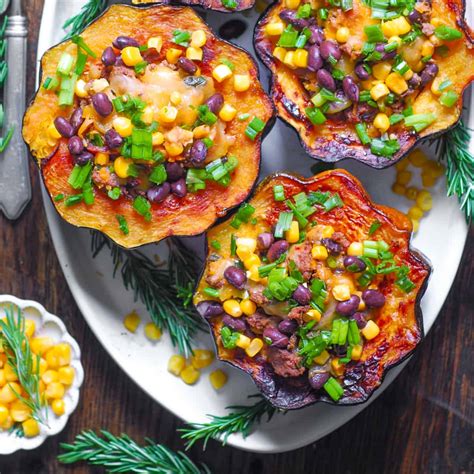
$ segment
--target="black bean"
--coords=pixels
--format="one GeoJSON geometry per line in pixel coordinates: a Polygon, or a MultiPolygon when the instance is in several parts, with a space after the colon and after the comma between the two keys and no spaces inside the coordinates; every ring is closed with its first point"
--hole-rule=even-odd
{"type": "Polygon", "coordinates": [[[270,246],[270,247],[267,253],[267,257],[270,262],[272,262],[276,260],[283,254],[287,251],[289,247],[289,243],[285,240],[280,240],[275,242],[270,246]]]}
{"type": "Polygon", "coordinates": [[[293,299],[303,306],[309,304],[310,300],[311,302],[312,295],[311,291],[308,288],[301,284],[300,283],[293,293],[292,296],[293,299]]]}
{"type": "Polygon", "coordinates": [[[322,239],[321,240],[321,244],[327,249],[329,253],[333,255],[337,255],[341,253],[342,251],[342,246],[337,242],[332,239],[328,238],[324,238],[322,239]]]}
{"type": "Polygon", "coordinates": [[[313,24],[308,27],[311,33],[310,39],[309,37],[308,42],[310,44],[315,44],[319,45],[324,39],[325,38],[324,33],[321,27],[317,25],[313,24]]]}
{"type": "Polygon", "coordinates": [[[219,302],[211,300],[207,300],[201,302],[196,305],[197,310],[201,316],[207,319],[211,317],[221,315],[224,311],[222,306],[219,302]]]}
{"type": "Polygon", "coordinates": [[[428,62],[425,67],[421,73],[420,78],[421,79],[420,84],[423,87],[435,78],[437,74],[439,69],[437,65],[432,62],[428,62]]]}
{"type": "Polygon", "coordinates": [[[265,233],[260,233],[257,238],[257,244],[259,249],[264,250],[268,249],[274,242],[274,237],[272,233],[268,232],[263,232],[265,233]]]}
{"type": "Polygon", "coordinates": [[[355,312],[351,317],[352,320],[355,320],[359,329],[363,329],[365,327],[367,323],[365,317],[366,319],[366,314],[361,312],[355,312]]]}
{"type": "Polygon", "coordinates": [[[342,82],[343,89],[345,94],[348,99],[355,103],[359,102],[359,88],[354,79],[350,76],[345,76],[342,82]]]}
{"type": "Polygon", "coordinates": [[[178,162],[167,162],[165,165],[167,176],[167,180],[171,182],[173,182],[177,181],[184,176],[184,171],[183,169],[178,162]]]}
{"type": "Polygon", "coordinates": [[[314,390],[318,390],[322,389],[324,385],[327,381],[329,378],[329,373],[327,372],[321,372],[321,369],[318,367],[314,367],[310,369],[308,373],[308,377],[309,383],[314,390]]]}
{"type": "Polygon", "coordinates": [[[236,288],[240,290],[244,289],[245,285],[247,281],[247,277],[245,271],[240,268],[236,266],[229,266],[224,272],[224,276],[228,283],[236,288]]]}
{"type": "Polygon", "coordinates": [[[71,125],[73,126],[75,133],[77,133],[77,132],[84,121],[82,108],[78,107],[72,113],[69,120],[71,125]]]}
{"type": "Polygon", "coordinates": [[[369,73],[365,69],[363,64],[358,64],[355,68],[354,72],[360,80],[366,80],[370,77],[369,73]]]}
{"type": "Polygon", "coordinates": [[[421,84],[421,78],[419,74],[415,73],[414,73],[412,77],[408,80],[408,86],[414,90],[415,90],[419,88],[421,84]]]}
{"type": "Polygon", "coordinates": [[[319,46],[316,43],[309,48],[308,53],[308,68],[309,70],[314,72],[320,70],[323,66],[323,61],[320,54],[319,46]]]}
{"type": "Polygon", "coordinates": [[[111,66],[115,65],[115,64],[117,57],[112,47],[107,47],[103,52],[101,57],[102,63],[106,66],[111,66]]]}
{"type": "Polygon", "coordinates": [[[361,259],[355,256],[345,256],[343,262],[346,269],[352,272],[360,272],[364,271],[366,267],[366,263],[361,259]]]}
{"type": "Polygon", "coordinates": [[[309,21],[306,19],[296,17],[298,16],[296,10],[286,9],[281,11],[279,15],[282,20],[290,24],[297,30],[302,30],[310,25],[309,21]]]}
{"type": "Polygon", "coordinates": [[[112,113],[113,109],[113,105],[111,101],[108,96],[104,93],[100,92],[93,95],[92,98],[92,103],[97,113],[103,117],[106,117],[112,113]]]}
{"type": "Polygon", "coordinates": [[[291,319],[283,319],[278,325],[278,329],[283,333],[289,335],[293,334],[298,328],[298,324],[295,320],[291,319]]]}
{"type": "Polygon", "coordinates": [[[273,347],[281,348],[285,348],[288,346],[289,340],[287,336],[281,333],[278,329],[271,327],[266,327],[263,332],[263,337],[266,343],[273,347]]]}
{"type": "Polygon", "coordinates": [[[350,316],[356,312],[360,303],[360,298],[356,295],[352,295],[350,296],[349,300],[338,302],[336,306],[336,311],[341,315],[346,316],[350,316]]]}
{"type": "Polygon", "coordinates": [[[114,129],[109,129],[105,134],[105,141],[109,149],[116,149],[121,147],[123,143],[123,139],[118,132],[114,129]]]}
{"type": "Polygon", "coordinates": [[[164,183],[158,186],[154,186],[148,189],[147,193],[147,197],[150,202],[155,203],[161,202],[165,200],[168,196],[170,194],[171,188],[170,184],[168,182],[164,182],[164,183]]]}
{"type": "Polygon", "coordinates": [[[382,307],[385,303],[385,297],[380,291],[372,289],[367,289],[369,290],[365,290],[362,294],[362,297],[364,301],[369,308],[378,308],[382,307]]]}
{"type": "Polygon", "coordinates": [[[246,329],[246,325],[245,321],[241,318],[235,318],[226,314],[222,318],[222,323],[226,326],[235,331],[240,332],[244,332],[246,329]]]}
{"type": "Polygon", "coordinates": [[[84,146],[83,142],[81,138],[77,136],[74,136],[69,139],[68,143],[68,147],[69,151],[72,155],[78,155],[84,150],[84,146]]]}
{"type": "Polygon", "coordinates": [[[327,60],[330,56],[338,60],[341,58],[342,54],[339,47],[337,43],[331,40],[326,40],[320,43],[320,52],[323,59],[327,60]]]}
{"type": "Polygon", "coordinates": [[[422,16],[416,9],[414,9],[408,14],[408,18],[411,23],[417,23],[421,22],[422,16]]]}
{"type": "Polygon", "coordinates": [[[191,161],[194,166],[198,167],[203,165],[207,155],[207,148],[205,144],[202,140],[195,140],[190,148],[189,157],[191,161]]]}
{"type": "Polygon", "coordinates": [[[187,189],[186,182],[184,178],[183,178],[171,183],[171,190],[173,194],[180,198],[185,197],[187,193],[187,189]]]}
{"type": "Polygon", "coordinates": [[[113,46],[118,49],[121,50],[125,48],[126,47],[139,47],[139,45],[138,41],[132,38],[125,36],[118,36],[113,42],[113,46]]]}
{"type": "Polygon", "coordinates": [[[224,101],[222,94],[218,93],[216,93],[207,99],[205,104],[208,106],[209,110],[215,114],[219,112],[223,105],[224,101]]]}
{"type": "Polygon", "coordinates": [[[177,64],[181,69],[189,74],[193,75],[197,70],[197,67],[195,63],[191,60],[187,58],[183,57],[182,57],[178,59],[177,64]]]}
{"type": "Polygon", "coordinates": [[[327,89],[331,91],[335,91],[336,89],[336,83],[330,72],[325,69],[319,69],[316,74],[317,81],[320,86],[327,89]]]}
{"type": "Polygon", "coordinates": [[[73,136],[75,131],[73,127],[67,119],[63,117],[57,117],[54,121],[55,128],[56,128],[60,135],[66,138],[69,138],[73,136]]]}
{"type": "Polygon", "coordinates": [[[77,165],[82,166],[86,165],[88,163],[94,158],[93,154],[87,151],[84,151],[78,155],[74,155],[74,161],[77,165]]]}

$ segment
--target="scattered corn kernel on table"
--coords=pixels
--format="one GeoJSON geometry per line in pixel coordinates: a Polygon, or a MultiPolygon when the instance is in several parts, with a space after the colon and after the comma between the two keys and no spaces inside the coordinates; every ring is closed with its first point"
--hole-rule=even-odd
{"type": "MultiPolygon", "coordinates": [[[[206,452],[202,452],[199,444],[190,451],[193,460],[206,462],[214,472],[245,473],[330,472],[472,472],[474,465],[468,440],[472,434],[469,399],[470,351],[468,334],[473,332],[472,303],[474,291],[469,279],[473,266],[474,247],[469,238],[463,261],[447,301],[434,327],[406,369],[378,400],[349,423],[319,442],[300,450],[280,455],[256,455],[210,443],[206,452]]],[[[50,239],[40,193],[40,184],[35,166],[31,163],[33,186],[33,200],[19,221],[12,223],[0,215],[0,237],[2,244],[0,255],[0,292],[40,301],[51,311],[62,317],[71,333],[81,345],[86,376],[80,403],[64,431],[59,436],[50,438],[39,449],[29,452],[18,452],[8,457],[0,457],[0,473],[84,473],[93,471],[82,464],[66,468],[56,461],[60,442],[70,442],[81,430],[105,428],[116,434],[126,432],[138,441],[148,437],[176,449],[183,447],[176,430],[182,424],[142,392],[116,365],[93,336],[78,310],[61,271],[50,239]]],[[[42,0],[29,0],[26,10],[30,21],[29,52],[30,72],[34,63],[42,0]]],[[[34,73],[28,76],[28,95],[34,91],[34,73]]]]}

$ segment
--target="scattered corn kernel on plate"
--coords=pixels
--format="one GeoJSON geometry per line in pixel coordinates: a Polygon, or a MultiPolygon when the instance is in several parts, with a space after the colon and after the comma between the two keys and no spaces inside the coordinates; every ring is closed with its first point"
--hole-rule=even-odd
{"type": "MultiPolygon", "coordinates": [[[[43,193],[46,211],[57,254],[72,292],[83,314],[102,345],[137,385],[159,403],[186,422],[206,422],[207,414],[224,415],[228,405],[246,404],[248,395],[258,392],[250,379],[242,373],[212,359],[209,352],[213,347],[210,335],[203,334],[199,340],[198,370],[182,371],[183,360],[178,357],[167,335],[162,336],[152,327],[144,306],[133,301],[133,293],[125,291],[120,277],[113,278],[113,264],[106,250],[93,259],[90,249],[90,232],[67,225],[56,213],[47,194],[43,193]]],[[[375,202],[391,206],[409,214],[417,230],[412,243],[432,261],[434,271],[422,303],[425,333],[431,328],[449,291],[459,265],[468,229],[456,199],[447,197],[443,173],[435,164],[426,166],[426,157],[434,160],[434,148],[426,148],[417,152],[397,166],[382,170],[375,170],[360,164],[347,161],[340,164],[360,179],[375,202]]],[[[333,431],[351,419],[367,406],[369,402],[360,405],[341,407],[322,404],[276,416],[268,423],[262,422],[250,436],[230,435],[228,444],[246,450],[265,453],[289,451],[311,443],[333,431]]],[[[261,178],[275,171],[289,171],[312,176],[311,167],[315,163],[302,150],[295,132],[278,121],[263,143],[261,178]]],[[[46,0],[40,34],[38,57],[49,47],[62,39],[61,24],[74,11],[79,11],[85,0],[46,0]]],[[[205,19],[215,31],[232,18],[245,22],[246,31],[233,41],[253,53],[252,37],[254,25],[260,13],[257,7],[254,11],[230,16],[206,11],[205,19]]],[[[167,246],[165,242],[144,248],[146,254],[166,258],[167,246]]],[[[186,240],[195,249],[197,257],[203,258],[204,243],[203,236],[186,240]]],[[[383,384],[371,401],[391,383],[403,368],[403,364],[389,372],[383,384]]],[[[464,117],[468,125],[474,128],[474,114],[464,117]]],[[[260,63],[264,84],[268,87],[268,75],[260,63]]],[[[473,98],[468,96],[465,101],[468,110],[474,106],[473,98]]],[[[472,20],[472,9],[469,1],[467,18],[472,20]]]]}
{"type": "Polygon", "coordinates": [[[31,415],[27,407],[11,391],[11,385],[18,390],[22,388],[18,383],[18,379],[11,371],[7,359],[0,354],[0,455],[10,454],[20,449],[30,450],[39,446],[50,436],[56,435],[63,430],[70,416],[77,406],[84,374],[80,359],[80,350],[78,344],[69,334],[63,322],[56,316],[51,314],[42,306],[34,301],[22,300],[10,295],[1,295],[0,300],[0,318],[4,318],[11,308],[16,318],[18,309],[25,320],[25,333],[28,337],[33,354],[41,356],[39,369],[40,379],[39,393],[45,396],[48,403],[45,409],[44,423],[38,423],[31,415]],[[55,354],[59,349],[61,354],[55,354]]]}

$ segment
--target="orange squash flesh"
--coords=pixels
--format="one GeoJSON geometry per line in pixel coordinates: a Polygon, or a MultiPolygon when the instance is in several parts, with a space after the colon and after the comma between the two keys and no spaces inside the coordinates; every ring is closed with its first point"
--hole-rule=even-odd
{"type": "MultiPolygon", "coordinates": [[[[76,226],[100,230],[120,245],[130,248],[160,240],[171,235],[196,235],[203,232],[230,209],[243,201],[251,190],[259,172],[261,135],[253,141],[244,135],[248,122],[235,119],[226,124],[226,133],[236,137],[235,142],[228,150],[228,155],[237,157],[239,164],[233,173],[230,185],[226,188],[209,181],[207,188],[179,199],[172,195],[162,203],[153,203],[151,208],[152,220],[148,223],[133,208],[133,201],[123,197],[114,202],[101,192],[96,192],[94,205],[88,206],[83,203],[68,207],[63,201],[53,201],[58,212],[68,222],[76,226]],[[117,214],[124,215],[130,231],[127,236],[120,230],[116,218],[117,214]]],[[[240,114],[249,113],[250,117],[257,116],[268,124],[273,114],[273,108],[258,79],[258,70],[252,58],[244,51],[216,37],[210,29],[191,8],[163,6],[143,8],[113,5],[80,35],[98,57],[87,67],[99,66],[102,52],[119,35],[134,37],[141,44],[151,37],[160,35],[163,39],[162,57],[169,46],[185,50],[171,41],[173,31],[177,29],[190,31],[204,30],[208,41],[203,48],[204,60],[199,64],[202,74],[211,77],[213,69],[224,57],[235,64],[235,74],[250,74],[251,86],[246,92],[234,92],[232,78],[220,83],[214,82],[215,91],[222,94],[226,102],[234,106],[240,114]]],[[[46,91],[42,86],[46,78],[54,76],[59,59],[64,52],[76,56],[76,46],[69,40],[47,51],[41,61],[42,72],[41,85],[24,118],[23,136],[42,173],[49,195],[53,198],[59,194],[67,195],[74,193],[67,181],[73,166],[73,159],[67,150],[67,139],[50,140],[47,130],[56,116],[70,117],[72,107],[59,108],[56,94],[46,91]]]]}
{"type": "MultiPolygon", "coordinates": [[[[458,94],[459,98],[453,107],[444,107],[430,90],[431,82],[424,87],[416,97],[412,105],[414,114],[435,114],[437,120],[419,133],[398,124],[389,130],[399,140],[400,148],[392,157],[378,156],[371,152],[370,147],[362,145],[355,130],[354,124],[347,120],[335,121],[329,118],[323,125],[313,125],[305,113],[305,109],[314,106],[310,99],[315,93],[308,93],[294,69],[289,68],[273,56],[278,36],[270,36],[265,33],[266,26],[275,22],[281,22],[279,13],[286,8],[284,0],[280,0],[269,8],[257,25],[254,40],[257,53],[272,73],[272,88],[271,95],[280,118],[295,129],[306,152],[313,158],[327,162],[335,162],[348,158],[363,162],[375,168],[384,168],[390,166],[403,157],[421,140],[435,137],[456,124],[460,117],[463,105],[462,93],[474,79],[474,35],[464,19],[465,7],[462,0],[432,0],[432,18],[436,18],[444,24],[458,29],[463,35],[461,39],[443,43],[449,46],[449,54],[444,57],[435,52],[433,58],[440,69],[437,76],[452,81],[450,89],[458,94]]],[[[360,0],[353,0],[353,8],[346,12],[336,8],[324,28],[326,39],[335,40],[337,30],[342,26],[350,29],[350,41],[358,51],[367,40],[364,27],[374,22],[371,18],[371,9],[360,0]]]]}
{"type": "MultiPolygon", "coordinates": [[[[235,8],[229,8],[223,5],[223,2],[220,0],[180,0],[179,3],[185,5],[195,6],[199,6],[206,9],[229,13],[234,12],[247,10],[253,7],[254,3],[254,0],[236,0],[236,4],[235,8]]],[[[150,4],[152,3],[157,4],[168,4],[173,2],[170,0],[132,0],[132,3],[137,5],[150,4]]]]}
{"type": "MultiPolygon", "coordinates": [[[[409,276],[415,286],[407,294],[397,286],[393,275],[383,276],[374,281],[375,287],[384,294],[386,301],[375,320],[381,332],[376,338],[364,342],[361,358],[346,365],[344,373],[339,381],[344,389],[344,394],[337,404],[347,405],[365,402],[380,385],[387,370],[400,362],[412,353],[423,337],[423,330],[420,301],[425,289],[430,272],[430,268],[425,258],[409,246],[412,227],[410,220],[403,214],[391,208],[374,204],[357,179],[344,170],[337,169],[325,172],[308,179],[286,174],[271,175],[259,185],[249,203],[255,208],[254,223],[243,223],[238,230],[231,226],[229,219],[208,231],[208,255],[205,268],[194,297],[195,305],[209,300],[221,302],[230,298],[245,298],[245,292],[253,284],[248,280],[244,291],[239,291],[223,279],[223,286],[218,287],[220,298],[212,298],[204,291],[218,271],[219,262],[237,258],[230,255],[232,236],[256,238],[260,232],[271,232],[278,219],[279,212],[288,210],[285,202],[274,202],[273,189],[274,185],[282,185],[287,199],[301,192],[319,191],[339,194],[345,205],[327,212],[319,211],[309,217],[309,221],[324,226],[332,226],[336,232],[342,232],[350,242],[360,242],[371,239],[382,240],[389,243],[396,265],[406,265],[409,269],[409,276]],[[369,235],[369,229],[376,219],[381,225],[374,235],[369,235]]],[[[277,375],[269,362],[269,348],[266,344],[255,357],[249,357],[241,348],[227,349],[223,346],[221,335],[223,314],[207,318],[215,339],[218,357],[249,374],[265,397],[276,407],[287,409],[300,408],[319,401],[333,402],[324,390],[316,391],[309,386],[307,370],[302,376],[286,377],[277,375]]],[[[250,338],[263,336],[246,332],[250,338]]]]}

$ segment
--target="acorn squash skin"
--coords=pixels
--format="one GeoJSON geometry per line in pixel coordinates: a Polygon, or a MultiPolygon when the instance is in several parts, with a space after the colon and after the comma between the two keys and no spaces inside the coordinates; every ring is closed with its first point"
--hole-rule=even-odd
{"type": "MultiPolygon", "coordinates": [[[[156,6],[142,7],[133,7],[122,5],[112,5],[83,31],[81,36],[96,54],[99,63],[103,49],[111,44],[114,38],[120,35],[132,36],[139,41],[154,35],[167,34],[176,29],[203,29],[207,35],[204,60],[201,65],[202,73],[211,76],[212,67],[219,63],[218,58],[222,55],[250,73],[252,84],[247,92],[233,92],[232,81],[215,84],[216,91],[222,92],[226,101],[234,105],[239,112],[258,116],[266,122],[265,130],[253,141],[247,139],[244,134],[247,123],[234,120],[227,125],[227,131],[238,138],[228,151],[239,159],[239,163],[227,188],[209,181],[206,189],[179,199],[172,195],[164,202],[151,205],[152,221],[147,223],[133,208],[133,201],[122,197],[116,201],[109,200],[102,192],[95,192],[95,203],[91,207],[82,203],[69,207],[53,198],[59,194],[69,194],[72,190],[67,181],[74,164],[67,147],[67,140],[62,138],[56,143],[48,142],[46,128],[58,115],[69,116],[73,107],[58,108],[56,94],[46,93],[41,87],[46,77],[54,75],[61,54],[66,51],[75,56],[76,46],[69,41],[65,41],[47,51],[41,61],[41,84],[25,114],[23,122],[23,137],[35,161],[39,167],[48,193],[58,213],[71,225],[100,230],[123,248],[132,248],[151,243],[155,243],[169,236],[189,236],[198,235],[207,230],[212,224],[246,199],[253,189],[260,170],[261,142],[274,123],[274,106],[260,84],[256,62],[246,51],[217,37],[196,13],[189,7],[156,6]],[[122,234],[115,216],[120,214],[126,218],[130,231],[128,235],[122,234]]],[[[164,46],[174,44],[165,39],[164,46]]]]}
{"type": "MultiPolygon", "coordinates": [[[[418,251],[410,247],[412,223],[404,214],[392,208],[374,204],[359,181],[346,170],[336,169],[323,172],[311,178],[284,173],[277,173],[269,176],[258,185],[252,197],[248,202],[256,208],[255,217],[270,226],[274,225],[283,206],[273,200],[273,185],[282,184],[287,198],[300,192],[319,191],[338,192],[344,202],[344,207],[325,213],[315,213],[314,218],[319,224],[332,225],[338,230],[343,227],[354,240],[366,238],[371,224],[375,218],[382,223],[379,234],[389,243],[393,239],[399,242],[398,250],[394,255],[411,268],[410,277],[417,287],[406,296],[406,301],[400,301],[400,311],[396,319],[388,309],[383,309],[377,320],[381,330],[380,335],[372,341],[366,341],[361,360],[347,364],[343,380],[344,396],[336,403],[325,392],[312,390],[308,382],[307,374],[297,377],[283,377],[276,375],[273,368],[266,360],[264,349],[252,359],[239,349],[227,349],[223,347],[220,335],[222,315],[206,318],[212,333],[217,354],[219,359],[246,372],[253,380],[260,391],[273,406],[283,410],[299,409],[320,402],[336,405],[355,405],[367,401],[382,383],[388,370],[398,365],[411,356],[424,337],[422,312],[420,305],[432,270],[428,259],[418,251]]],[[[231,226],[229,218],[211,229],[206,233],[208,257],[194,296],[194,305],[210,299],[203,292],[209,272],[209,265],[216,251],[211,242],[221,242],[219,254],[225,257],[229,255],[231,234],[242,235],[231,226]]],[[[251,228],[244,225],[244,230],[251,228]]]]}
{"type": "MultiPolygon", "coordinates": [[[[337,162],[346,159],[354,159],[379,170],[393,165],[426,140],[432,140],[454,127],[460,119],[463,106],[462,94],[474,79],[474,34],[465,19],[465,0],[432,0],[433,10],[438,18],[449,19],[446,23],[461,30],[464,35],[463,39],[449,43],[451,51],[448,57],[436,57],[440,72],[445,71],[452,80],[454,89],[460,96],[454,108],[444,108],[431,93],[429,84],[418,96],[413,106],[414,114],[433,112],[439,117],[434,123],[420,132],[399,128],[396,134],[401,148],[391,157],[377,156],[361,144],[353,127],[348,127],[343,123],[333,123],[329,121],[323,126],[314,126],[304,112],[305,108],[313,105],[297,77],[291,70],[283,66],[273,57],[271,44],[264,32],[266,24],[275,19],[283,8],[284,0],[280,0],[270,5],[261,16],[254,30],[254,47],[259,57],[271,72],[272,80],[270,94],[277,109],[277,116],[297,132],[302,146],[308,155],[315,159],[330,163],[337,162]]],[[[353,0],[354,8],[352,12],[345,12],[351,18],[343,25],[356,30],[359,36],[363,36],[364,19],[369,9],[363,5],[362,0],[353,0]]]]}
{"type": "Polygon", "coordinates": [[[181,0],[177,1],[173,0],[132,0],[132,3],[136,5],[156,4],[179,5],[185,5],[201,7],[206,10],[218,11],[222,13],[231,13],[249,10],[254,7],[255,1],[253,0],[237,0],[237,7],[233,9],[229,9],[224,6],[223,5],[221,0],[181,0]]]}

